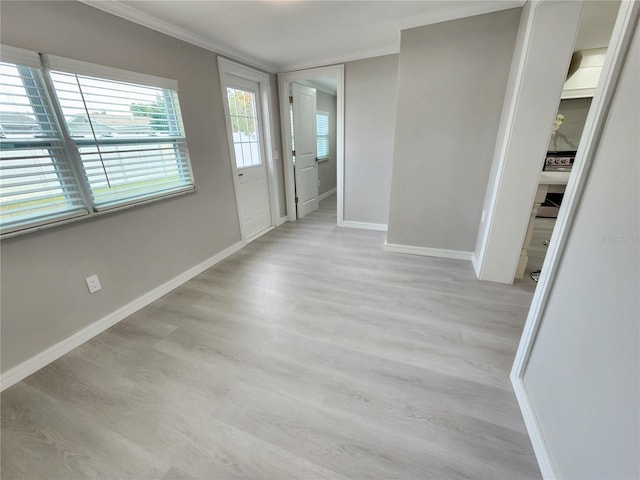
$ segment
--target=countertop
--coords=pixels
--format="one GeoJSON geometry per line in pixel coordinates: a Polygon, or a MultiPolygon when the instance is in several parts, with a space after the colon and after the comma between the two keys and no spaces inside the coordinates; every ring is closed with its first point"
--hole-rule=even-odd
{"type": "Polygon", "coordinates": [[[538,184],[543,185],[567,185],[571,172],[563,172],[543,171],[540,175],[538,184]]]}

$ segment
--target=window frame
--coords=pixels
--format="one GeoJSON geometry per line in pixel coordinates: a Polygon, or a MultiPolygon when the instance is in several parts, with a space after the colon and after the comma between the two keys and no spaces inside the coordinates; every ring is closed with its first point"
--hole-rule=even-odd
{"type": "Polygon", "coordinates": [[[320,155],[318,151],[318,159],[322,160],[330,158],[330,125],[331,117],[330,112],[325,111],[321,110],[316,110],[316,149],[318,145],[318,138],[322,137],[326,138],[327,151],[327,155],[320,155]],[[327,134],[322,136],[318,135],[318,126],[317,117],[321,115],[327,117],[327,134]]]}
{"type": "MultiPolygon", "coordinates": [[[[2,44],[1,49],[1,61],[19,67],[27,67],[37,70],[41,81],[37,86],[40,95],[45,97],[51,108],[51,115],[58,126],[61,135],[60,144],[65,158],[62,163],[73,171],[74,189],[80,192],[81,211],[75,210],[66,214],[53,214],[27,219],[23,222],[8,226],[1,226],[0,239],[9,238],[78,221],[88,220],[103,215],[143,205],[192,193],[197,191],[185,128],[179,102],[178,81],[55,56],[43,54],[2,44]],[[115,205],[101,204],[95,201],[78,145],[85,144],[96,146],[102,141],[96,137],[79,142],[72,138],[50,74],[52,70],[78,75],[94,77],[100,80],[122,82],[168,90],[175,100],[176,115],[180,125],[180,135],[153,138],[140,137],[137,143],[153,145],[171,144],[184,150],[175,154],[176,169],[188,169],[187,182],[183,185],[161,190],[141,192],[140,196],[117,200],[115,205]]],[[[119,144],[124,145],[130,141],[123,137],[119,144]]],[[[58,161],[52,158],[52,162],[58,161]]]]}

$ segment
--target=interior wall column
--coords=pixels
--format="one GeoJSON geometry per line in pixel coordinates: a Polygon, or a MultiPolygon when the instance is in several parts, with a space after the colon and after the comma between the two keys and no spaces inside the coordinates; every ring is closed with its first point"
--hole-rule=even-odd
{"type": "Polygon", "coordinates": [[[473,261],[478,278],[503,283],[512,283],[519,263],[553,123],[558,107],[583,9],[583,2],[543,0],[525,3],[505,98],[490,176],[473,261]]]}

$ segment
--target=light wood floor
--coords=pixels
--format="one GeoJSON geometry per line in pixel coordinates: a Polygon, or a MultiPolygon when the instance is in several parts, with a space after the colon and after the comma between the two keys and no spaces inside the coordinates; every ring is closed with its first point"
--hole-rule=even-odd
{"type": "Polygon", "coordinates": [[[35,374],[2,393],[2,479],[146,479],[312,479],[541,478],[508,378],[508,374],[533,292],[528,281],[509,286],[476,281],[469,262],[383,253],[385,233],[335,228],[335,197],[324,200],[320,210],[296,223],[288,223],[251,243],[248,247],[35,374]]]}

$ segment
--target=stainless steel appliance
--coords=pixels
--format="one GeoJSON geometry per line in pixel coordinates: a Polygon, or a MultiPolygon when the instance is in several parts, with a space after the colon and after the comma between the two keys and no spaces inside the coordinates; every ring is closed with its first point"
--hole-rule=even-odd
{"type": "Polygon", "coordinates": [[[551,151],[547,153],[543,168],[543,171],[558,171],[562,172],[571,171],[575,159],[576,151],[551,151]]]}

